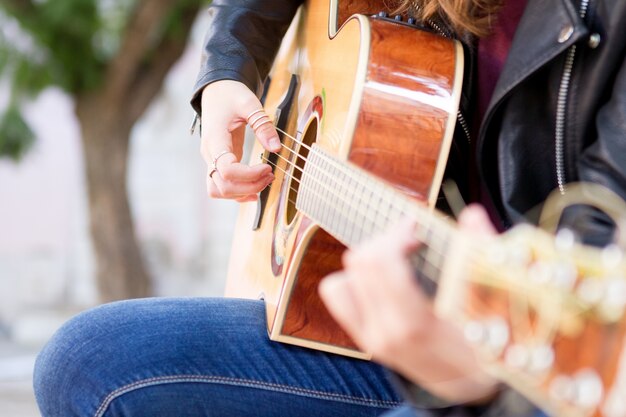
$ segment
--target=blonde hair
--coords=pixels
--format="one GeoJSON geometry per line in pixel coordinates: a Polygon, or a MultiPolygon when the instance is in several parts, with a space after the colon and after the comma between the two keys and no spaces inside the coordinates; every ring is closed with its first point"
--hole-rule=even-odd
{"type": "Polygon", "coordinates": [[[490,33],[497,12],[502,5],[503,0],[397,0],[397,6],[396,13],[408,13],[423,21],[439,17],[444,19],[458,35],[469,33],[478,36],[484,36],[490,33]]]}

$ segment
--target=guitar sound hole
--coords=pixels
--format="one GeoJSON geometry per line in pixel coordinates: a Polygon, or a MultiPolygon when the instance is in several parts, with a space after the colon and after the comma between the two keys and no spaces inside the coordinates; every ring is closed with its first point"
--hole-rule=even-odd
{"type": "Polygon", "coordinates": [[[291,224],[293,221],[297,212],[295,204],[297,197],[300,182],[302,175],[302,171],[309,153],[309,148],[316,140],[318,128],[318,119],[313,117],[307,126],[301,141],[305,146],[294,143],[294,152],[292,155],[291,162],[293,163],[292,172],[288,194],[286,216],[287,224],[291,224]]]}

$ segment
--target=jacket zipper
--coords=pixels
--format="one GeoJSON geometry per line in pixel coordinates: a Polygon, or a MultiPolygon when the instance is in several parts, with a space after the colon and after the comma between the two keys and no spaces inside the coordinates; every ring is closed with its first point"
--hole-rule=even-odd
{"type": "MultiPolygon", "coordinates": [[[[559,190],[562,195],[566,193],[566,182],[564,157],[564,137],[566,110],[573,67],[577,45],[573,44],[569,49],[566,58],[562,77],[558,92],[556,121],[555,126],[555,165],[557,181],[559,190]]],[[[582,0],[579,12],[581,18],[584,19],[587,12],[590,0],[582,0]]]]}

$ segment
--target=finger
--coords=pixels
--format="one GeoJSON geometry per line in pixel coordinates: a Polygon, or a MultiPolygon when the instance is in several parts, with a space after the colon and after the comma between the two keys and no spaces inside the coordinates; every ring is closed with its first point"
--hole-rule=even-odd
{"type": "Polygon", "coordinates": [[[256,202],[258,199],[258,195],[256,194],[251,194],[251,195],[240,197],[239,197],[234,200],[240,203],[252,202],[256,202]]]}
{"type": "Polygon", "coordinates": [[[248,182],[255,182],[265,178],[273,178],[272,169],[268,164],[262,163],[250,166],[238,162],[236,155],[232,153],[228,153],[219,158],[216,163],[217,169],[221,177],[226,181],[231,183],[248,182]]]}
{"type": "Polygon", "coordinates": [[[415,250],[420,244],[416,234],[416,226],[414,221],[407,219],[403,219],[384,233],[364,242],[351,250],[344,252],[343,261],[344,266],[348,268],[357,268],[364,265],[377,269],[389,269],[391,265],[397,265],[397,263],[390,262],[390,260],[401,260],[406,262],[406,257],[415,250]]]}
{"type": "Polygon", "coordinates": [[[467,207],[460,213],[458,221],[460,227],[468,231],[480,234],[491,235],[497,234],[497,231],[491,222],[487,213],[483,207],[477,204],[472,204],[467,207]]]}
{"type": "Polygon", "coordinates": [[[210,197],[215,198],[221,198],[238,199],[243,197],[247,197],[251,195],[255,195],[269,185],[274,179],[273,174],[262,176],[258,179],[254,181],[242,182],[233,182],[225,180],[217,169],[217,171],[211,171],[207,177],[207,190],[210,197]]]}
{"type": "MultiPolygon", "coordinates": [[[[365,244],[358,246],[354,249],[346,252],[344,256],[344,267],[354,275],[359,277],[358,285],[354,284],[354,291],[359,299],[369,300],[376,305],[395,305],[400,300],[423,300],[423,295],[415,279],[414,272],[407,257],[418,247],[419,242],[415,237],[415,224],[410,221],[402,221],[385,233],[365,244]]],[[[387,313],[392,313],[391,308],[384,311],[379,311],[376,320],[387,320],[383,316],[387,313]]]]}
{"type": "Polygon", "coordinates": [[[362,318],[360,310],[350,286],[347,276],[340,272],[329,275],[321,281],[319,286],[318,291],[329,312],[338,323],[355,341],[359,346],[360,335],[362,323],[362,318]]]}
{"type": "Polygon", "coordinates": [[[265,149],[271,152],[279,152],[281,148],[281,143],[279,137],[272,120],[266,113],[258,100],[251,100],[247,109],[246,122],[254,132],[256,137],[265,149]]]}
{"type": "Polygon", "coordinates": [[[253,181],[239,181],[235,182],[226,180],[221,174],[219,170],[212,177],[213,182],[219,191],[220,196],[224,198],[237,198],[239,197],[257,193],[261,191],[271,183],[274,179],[271,173],[269,175],[263,176],[253,181]]]}
{"type": "Polygon", "coordinates": [[[418,231],[416,222],[408,218],[403,218],[395,225],[390,228],[389,231],[382,236],[388,243],[384,246],[389,248],[389,250],[397,253],[404,257],[417,249],[417,248],[421,243],[419,239],[418,231]]]}

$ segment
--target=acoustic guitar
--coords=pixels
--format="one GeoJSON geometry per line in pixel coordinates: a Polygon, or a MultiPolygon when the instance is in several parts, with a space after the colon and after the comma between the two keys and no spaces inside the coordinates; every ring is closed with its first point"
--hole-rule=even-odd
{"type": "Polygon", "coordinates": [[[283,151],[270,155],[255,143],[250,162],[265,161],[274,167],[275,182],[260,194],[258,202],[241,204],[233,245],[225,295],[266,300],[268,334],[273,340],[364,359],[370,358],[367,352],[361,352],[327,312],[317,293],[318,282],[326,275],[341,268],[340,256],[345,249],[383,230],[404,216],[416,220],[423,245],[413,258],[423,288],[434,296],[437,311],[457,321],[490,370],[556,415],[617,417],[626,415],[626,362],[622,348],[626,325],[623,315],[626,304],[626,263],[620,250],[613,246],[603,250],[579,246],[567,233],[555,236],[536,228],[520,226],[498,238],[479,242],[457,231],[453,223],[434,209],[456,121],[463,71],[463,52],[459,43],[384,15],[370,16],[385,7],[382,1],[309,0],[299,12],[287,34],[276,59],[264,106],[281,132],[283,151]]]}
{"type": "MultiPolygon", "coordinates": [[[[343,198],[365,190],[352,189],[356,184],[333,184],[332,165],[322,180],[339,193],[333,200],[337,213],[329,229],[323,221],[303,212],[298,202],[316,183],[307,184],[303,171],[316,156],[315,148],[360,168],[388,186],[389,190],[376,189],[370,198],[377,198],[377,208],[391,207],[390,195],[396,191],[416,203],[433,208],[438,193],[453,133],[462,84],[463,52],[459,43],[391,19],[360,14],[347,17],[356,2],[329,0],[311,0],[300,10],[286,36],[276,59],[264,107],[283,134],[283,151],[277,155],[266,155],[257,143],[252,152],[252,162],[263,159],[274,166],[275,182],[261,194],[259,202],[241,205],[235,233],[226,291],[227,296],[265,299],[270,339],[361,358],[367,358],[333,320],[318,297],[316,288],[321,278],[341,268],[340,257],[346,246],[368,236],[366,232],[352,233],[365,227],[373,232],[373,219],[367,220],[345,204],[343,198]]],[[[361,2],[368,8],[383,7],[381,2],[361,2]]],[[[322,202],[322,196],[312,195],[312,199],[322,202]]]]}

